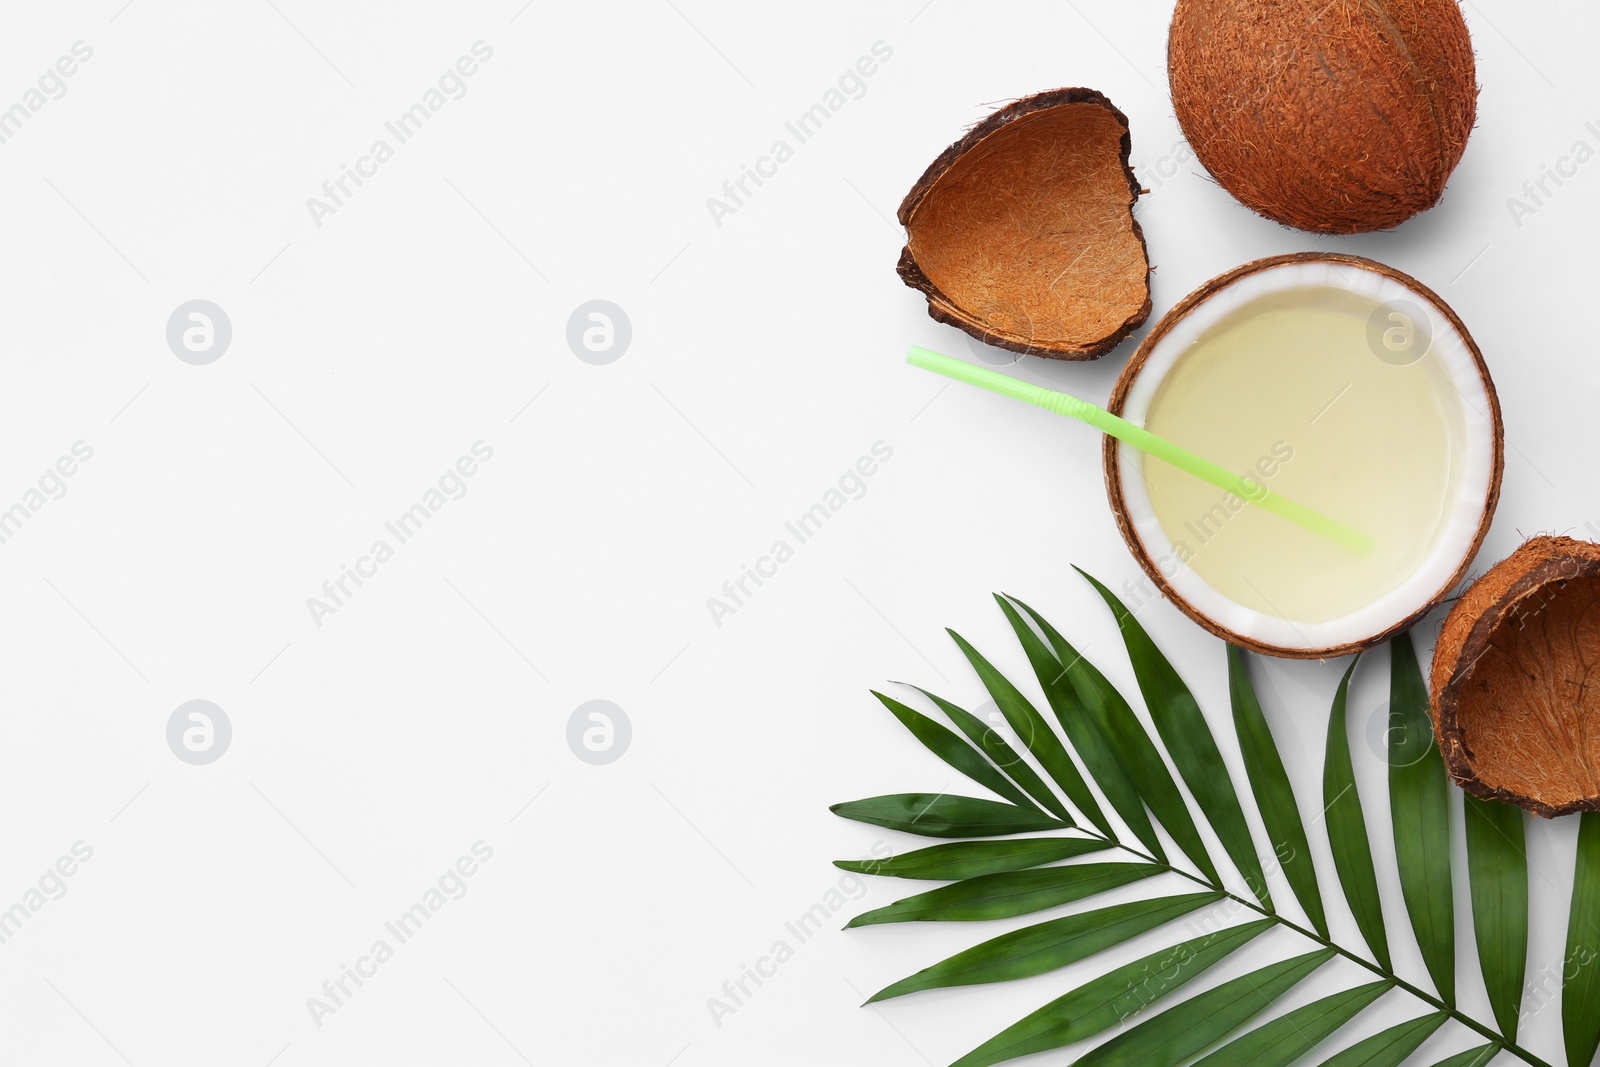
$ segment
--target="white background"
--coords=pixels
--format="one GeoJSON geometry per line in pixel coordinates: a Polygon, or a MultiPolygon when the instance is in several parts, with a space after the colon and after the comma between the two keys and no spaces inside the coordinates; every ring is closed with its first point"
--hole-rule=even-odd
{"type": "MultiPolygon", "coordinates": [[[[989,593],[1003,589],[1030,600],[1122,684],[1131,682],[1113,627],[1073,562],[1117,586],[1138,576],[1105,507],[1096,442],[1081,427],[905,368],[908,342],[974,356],[895,276],[897,202],[938,151],[1000,102],[1064,84],[1098,87],[1130,116],[1158,316],[1203,280],[1254,257],[1315,247],[1374,255],[1434,286],[1469,324],[1496,375],[1509,435],[1504,494],[1479,570],[1534,533],[1600,527],[1592,453],[1594,269],[1600,164],[1587,164],[1519,227],[1506,202],[1581,139],[1600,149],[1596,11],[1579,3],[1468,3],[1483,87],[1477,129],[1442,206],[1391,234],[1317,241],[1254,217],[1185,161],[1164,80],[1167,3],[806,4],[782,13],[736,2],[345,4],[102,0],[8,8],[0,38],[0,108],[82,39],[94,56],[0,151],[6,387],[0,394],[0,509],[17,501],[79,439],[95,454],[0,550],[0,660],[8,728],[0,756],[0,909],[12,905],[80,839],[94,854],[0,951],[0,1062],[85,1064],[944,1063],[1106,965],[1103,958],[1029,981],[857,1007],[865,994],[997,930],[906,925],[795,940],[784,926],[842,884],[829,860],[924,843],[834,819],[827,803],[953,783],[866,692],[893,679],[923,683],[975,708],[982,691],[941,628],[955,626],[1019,679],[1027,670],[989,593]],[[479,439],[495,452],[454,500],[319,629],[305,605],[479,439]],[[894,456],[754,597],[716,626],[706,603],[881,439],[894,456]],[[315,1025],[307,1002],[480,839],[494,857],[344,1005],[315,1025]],[[494,56],[351,200],[317,227],[306,205],[480,39],[494,56]],[[720,227],[705,205],[880,40],[894,50],[865,88],[720,227]],[[225,708],[235,736],[218,763],[187,766],[164,740],[172,709],[197,697],[225,708]],[[225,308],[235,337],[217,363],[191,367],[166,347],[167,316],[196,297],[225,308]],[[634,340],[618,362],[594,367],[567,349],[567,316],[597,297],[627,310],[634,340]],[[626,709],[633,744],[608,767],[582,763],[565,743],[568,715],[597,697],[626,709]],[[706,1003],[782,938],[795,954],[720,1026],[706,1003]]],[[[1326,710],[1341,664],[1265,664],[1256,673],[1308,819],[1316,816],[1326,710]]],[[[1560,961],[1574,823],[1532,825],[1535,971],[1560,961]]],[[[1351,729],[1381,870],[1391,845],[1378,755],[1387,673],[1380,653],[1356,686],[1351,729]]],[[[1140,612],[1221,726],[1227,722],[1222,646],[1160,602],[1140,612]]],[[[1022,360],[1015,373],[1102,401],[1134,342],[1089,366],[1022,360]]],[[[1460,875],[1461,1000],[1485,1018],[1460,875]]],[[[1528,1045],[1559,1063],[1559,1011],[1552,1005],[1524,1022],[1528,1045]]],[[[1426,982],[1391,882],[1385,900],[1399,965],[1426,982]]],[[[1212,977],[1304,949],[1274,934],[1212,977]]],[[[1396,994],[1337,1041],[1416,1011],[1396,994]]],[[[1354,972],[1329,966],[1286,1004],[1339,988],[1354,972]]],[[[829,925],[909,888],[880,881],[829,925]]],[[[1181,923],[1119,949],[1118,960],[1170,943],[1181,923]]],[[[1449,1026],[1428,1047],[1442,1055],[1470,1044],[1449,1026]]]]}

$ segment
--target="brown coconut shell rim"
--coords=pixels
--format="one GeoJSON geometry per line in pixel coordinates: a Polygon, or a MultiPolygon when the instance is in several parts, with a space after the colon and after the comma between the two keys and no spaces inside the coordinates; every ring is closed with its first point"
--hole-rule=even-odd
{"type": "Polygon", "coordinates": [[[1228,630],[1187,601],[1168,583],[1138,535],[1128,515],[1121,485],[1119,451],[1117,441],[1107,436],[1102,445],[1105,484],[1112,512],[1123,538],[1141,568],[1168,600],[1199,626],[1228,642],[1261,654],[1290,659],[1327,659],[1368,650],[1408,628],[1443,601],[1465,576],[1488,531],[1499,498],[1504,464],[1503,424],[1498,397],[1481,351],[1456,313],[1435,292],[1405,273],[1368,258],[1344,254],[1307,252],[1268,257],[1246,263],[1208,281],[1180,301],[1147,334],[1122,371],[1112,391],[1107,408],[1120,416],[1128,393],[1158,343],[1197,306],[1240,279],[1285,264],[1316,262],[1338,263],[1377,273],[1405,285],[1414,295],[1426,300],[1448,321],[1471,353],[1488,399],[1493,432],[1494,458],[1492,475],[1483,513],[1470,547],[1449,579],[1421,606],[1380,633],[1342,645],[1305,649],[1276,646],[1228,630]]]}
{"type": "Polygon", "coordinates": [[[1576,578],[1600,578],[1600,545],[1562,537],[1535,537],[1477,579],[1445,618],[1435,650],[1431,676],[1432,696],[1431,707],[1442,756],[1451,775],[1462,789],[1484,799],[1512,803],[1547,819],[1583,811],[1600,811],[1600,796],[1587,797],[1555,806],[1538,797],[1486,784],[1478,776],[1457,710],[1462,689],[1471,679],[1480,657],[1488,650],[1496,629],[1549,587],[1576,578]],[[1482,607],[1475,619],[1470,613],[1482,607]]]}
{"type": "MultiPolygon", "coordinates": [[[[1089,103],[1106,109],[1122,128],[1119,146],[1121,163],[1134,203],[1143,190],[1130,164],[1131,135],[1127,116],[1099,91],[1081,86],[1038,93],[1016,100],[977,123],[939,154],[909,191],[897,211],[897,220],[908,229],[923,199],[957,160],[997,131],[1024,116],[1063,106],[1089,103]]],[[[958,328],[988,345],[1015,352],[1064,360],[1091,360],[1109,352],[1147,321],[1153,307],[1147,282],[1144,304],[1112,333],[1084,348],[1063,348],[1031,344],[986,329],[973,317],[963,317],[946,309],[961,309],[929,279],[915,260],[908,238],[897,265],[897,272],[906,285],[921,292],[927,299],[930,318],[958,328]]],[[[1133,234],[1138,241],[1147,279],[1150,272],[1147,241],[1136,217],[1131,219],[1133,234]]]]}

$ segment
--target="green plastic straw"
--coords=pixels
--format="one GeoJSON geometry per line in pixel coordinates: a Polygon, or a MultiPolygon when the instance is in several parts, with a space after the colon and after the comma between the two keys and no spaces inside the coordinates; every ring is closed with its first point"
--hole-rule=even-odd
{"type": "Polygon", "coordinates": [[[1244,500],[1357,551],[1367,552],[1374,546],[1370,536],[1275,493],[1254,479],[1247,478],[1077,397],[1029,383],[913,345],[907,357],[910,364],[1089,424],[1102,432],[1235,495],[1244,500]]]}

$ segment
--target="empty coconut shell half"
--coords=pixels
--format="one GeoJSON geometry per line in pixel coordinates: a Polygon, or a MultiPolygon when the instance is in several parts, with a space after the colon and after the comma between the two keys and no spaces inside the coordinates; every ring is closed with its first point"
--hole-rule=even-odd
{"type": "Polygon", "coordinates": [[[1088,360],[1106,353],[1146,320],[1151,310],[1148,257],[1143,234],[1131,211],[1141,189],[1128,164],[1131,147],[1127,118],[1102,94],[1089,89],[1068,87],[1017,100],[978,124],[937,158],[908,194],[897,213],[908,234],[898,269],[905,283],[925,294],[930,315],[989,344],[1017,352],[1061,359],[1088,360]]]}
{"type": "Polygon", "coordinates": [[[1518,805],[1546,818],[1600,808],[1600,545],[1563,537],[1536,537],[1478,579],[1456,603],[1443,624],[1432,667],[1432,710],[1445,762],[1460,787],[1475,795],[1518,805]]]}

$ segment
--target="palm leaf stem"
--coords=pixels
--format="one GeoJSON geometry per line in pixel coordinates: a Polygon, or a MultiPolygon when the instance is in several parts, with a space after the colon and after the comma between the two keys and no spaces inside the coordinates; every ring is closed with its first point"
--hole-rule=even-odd
{"type": "Polygon", "coordinates": [[[1535,1067],[1554,1067],[1518,1044],[1424,990],[1327,938],[1262,906],[1255,900],[1239,896],[1199,874],[1193,873],[1152,856],[1111,836],[1105,836],[1089,828],[1079,827],[1079,831],[1089,837],[1099,839],[1144,861],[1189,880],[1295,932],[1347,959],[1386,980],[1481,1036],[1501,1050],[1535,1067]]]}

